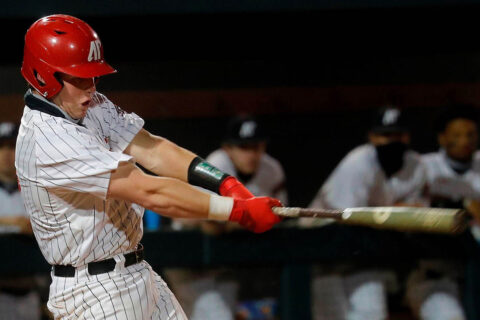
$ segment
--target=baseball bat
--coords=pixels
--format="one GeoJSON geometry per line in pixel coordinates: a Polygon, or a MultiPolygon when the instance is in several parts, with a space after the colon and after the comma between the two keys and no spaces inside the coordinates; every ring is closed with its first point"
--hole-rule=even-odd
{"type": "Polygon", "coordinates": [[[330,218],[342,223],[353,225],[359,225],[401,231],[425,232],[455,234],[464,231],[467,226],[467,215],[465,210],[457,209],[431,208],[405,207],[365,207],[349,208],[337,210],[311,208],[283,207],[273,207],[273,212],[279,216],[286,217],[301,217],[324,218],[330,218]]]}

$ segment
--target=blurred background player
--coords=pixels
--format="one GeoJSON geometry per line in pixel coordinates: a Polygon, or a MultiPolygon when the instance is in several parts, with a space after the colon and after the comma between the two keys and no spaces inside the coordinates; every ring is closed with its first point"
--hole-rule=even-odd
{"type": "Polygon", "coordinates": [[[26,234],[32,234],[32,230],[29,217],[24,208],[23,201],[18,186],[15,165],[15,148],[16,138],[18,130],[18,126],[13,123],[8,122],[4,122],[0,124],[0,204],[0,231],[7,232],[18,232],[26,234]]]}
{"type": "Polygon", "coordinates": [[[284,204],[288,203],[287,192],[285,186],[285,176],[284,171],[279,161],[266,153],[267,141],[267,136],[263,127],[257,119],[251,116],[236,116],[228,123],[226,135],[221,148],[211,153],[206,159],[211,163],[221,170],[231,175],[236,177],[255,195],[259,195],[270,196],[280,200],[284,204]]]}
{"type": "MultiPolygon", "coordinates": [[[[380,110],[374,118],[373,125],[368,135],[368,143],[357,147],[347,154],[331,174],[314,199],[310,206],[315,207],[337,209],[351,207],[409,205],[416,206],[424,204],[422,197],[425,180],[425,173],[419,155],[409,149],[410,136],[404,116],[398,108],[388,107],[380,110]]],[[[325,274],[325,270],[319,270],[312,284],[314,320],[379,320],[388,318],[386,280],[392,278],[392,273],[373,266],[359,266],[352,263],[345,267],[342,274],[325,274]]],[[[301,224],[308,225],[312,219],[301,219],[301,224]]],[[[341,269],[335,268],[334,273],[341,269]]]]}
{"type": "MultiPolygon", "coordinates": [[[[437,133],[437,140],[440,147],[439,151],[423,155],[422,159],[427,170],[427,178],[430,201],[432,207],[456,208],[465,208],[476,218],[471,228],[472,233],[480,240],[480,153],[476,151],[478,144],[478,113],[473,107],[465,105],[454,105],[443,109],[438,116],[436,125],[437,133]]],[[[463,268],[458,262],[444,260],[440,261],[421,260],[418,269],[412,273],[408,282],[407,297],[416,314],[422,319],[465,319],[464,311],[460,302],[458,282],[463,268]]],[[[467,246],[475,248],[477,247],[471,233],[466,232],[463,236],[467,246]]],[[[475,311],[476,299],[472,300],[469,319],[478,319],[480,315],[475,311]]],[[[467,286],[473,286],[475,281],[466,281],[467,286]]],[[[466,248],[457,248],[461,251],[466,248]]]]}
{"type": "MultiPolygon", "coordinates": [[[[0,233],[19,233],[27,235],[32,235],[32,230],[29,217],[25,209],[18,186],[15,167],[15,144],[18,131],[18,126],[10,122],[1,122],[0,128],[0,233]]],[[[41,318],[40,298],[39,294],[36,290],[36,278],[32,276],[25,276],[13,275],[8,277],[0,278],[0,318],[5,319],[32,320],[41,318]]]]}
{"type": "MultiPolygon", "coordinates": [[[[224,172],[236,177],[241,182],[256,196],[262,195],[278,198],[285,206],[288,200],[285,179],[285,173],[279,161],[266,153],[268,138],[263,126],[255,117],[247,115],[235,116],[228,122],[226,132],[220,148],[212,152],[205,160],[224,172]]],[[[205,271],[167,270],[166,275],[172,282],[172,287],[184,309],[191,320],[224,319],[233,319],[239,291],[239,279],[243,278],[244,271],[238,270],[209,270],[205,271]]],[[[173,223],[174,228],[178,229],[193,228],[200,228],[205,234],[218,235],[238,228],[235,224],[227,222],[209,221],[196,222],[176,219],[173,223]]],[[[261,278],[262,289],[255,290],[253,282],[249,282],[249,292],[256,291],[267,291],[268,280],[275,272],[271,268],[267,271],[256,268],[254,272],[256,278],[261,278]]],[[[246,279],[252,279],[252,273],[246,270],[249,274],[246,279]]]]}

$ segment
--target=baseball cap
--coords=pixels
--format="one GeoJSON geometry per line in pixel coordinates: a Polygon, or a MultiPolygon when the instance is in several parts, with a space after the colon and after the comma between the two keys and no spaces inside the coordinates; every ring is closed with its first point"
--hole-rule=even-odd
{"type": "Polygon", "coordinates": [[[371,132],[379,134],[383,134],[403,132],[408,132],[409,130],[408,126],[405,120],[405,116],[401,110],[395,107],[387,106],[377,110],[372,120],[371,132]]]}
{"type": "Polygon", "coordinates": [[[12,139],[16,139],[18,132],[18,127],[15,123],[9,122],[0,122],[0,140],[2,141],[12,139]]]}
{"type": "Polygon", "coordinates": [[[264,131],[262,126],[256,118],[252,116],[236,116],[229,121],[227,127],[227,131],[223,141],[225,143],[237,145],[244,144],[254,143],[266,141],[267,137],[264,131]]]}

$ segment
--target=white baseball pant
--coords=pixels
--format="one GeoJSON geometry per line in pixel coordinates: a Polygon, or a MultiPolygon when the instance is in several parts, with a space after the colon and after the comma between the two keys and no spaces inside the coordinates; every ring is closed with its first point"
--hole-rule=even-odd
{"type": "Polygon", "coordinates": [[[115,270],[110,272],[97,275],[89,275],[86,267],[78,267],[74,277],[59,277],[52,274],[49,299],[47,306],[52,313],[55,319],[95,319],[118,320],[187,320],[186,316],[174,295],[160,276],[153,271],[149,264],[144,261],[125,268],[122,259],[114,258],[117,262],[115,270]]]}

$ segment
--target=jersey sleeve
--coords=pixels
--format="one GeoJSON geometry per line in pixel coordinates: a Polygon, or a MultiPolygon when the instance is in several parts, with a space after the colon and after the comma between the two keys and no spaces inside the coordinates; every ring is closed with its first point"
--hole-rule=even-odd
{"type": "Polygon", "coordinates": [[[62,189],[85,193],[91,193],[105,200],[107,193],[110,179],[111,171],[117,168],[120,162],[132,161],[132,157],[123,153],[108,151],[87,129],[59,120],[52,120],[35,126],[34,131],[36,143],[35,147],[36,165],[36,182],[47,188],[62,189]]]}
{"type": "Polygon", "coordinates": [[[364,163],[353,154],[348,154],[335,169],[312,201],[309,207],[319,207],[337,209],[352,207],[359,207],[368,206],[369,198],[369,194],[371,187],[365,174],[366,170],[362,166],[364,163]]]}
{"type": "Polygon", "coordinates": [[[103,96],[101,98],[105,101],[102,105],[102,114],[103,120],[106,125],[109,137],[109,144],[112,151],[123,152],[127,147],[136,135],[142,128],[144,125],[144,120],[139,116],[134,113],[128,113],[121,109],[103,96]]]}

